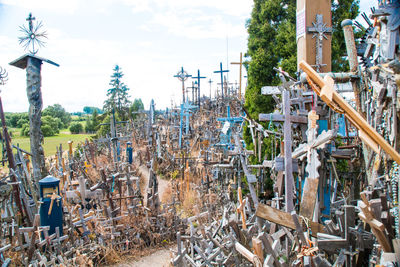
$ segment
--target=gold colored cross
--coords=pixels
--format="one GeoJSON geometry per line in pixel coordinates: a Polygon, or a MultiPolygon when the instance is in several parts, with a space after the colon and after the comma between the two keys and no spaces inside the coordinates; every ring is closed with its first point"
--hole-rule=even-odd
{"type": "Polygon", "coordinates": [[[246,215],[244,211],[244,209],[246,201],[243,201],[242,193],[242,189],[240,186],[238,189],[238,194],[239,202],[240,204],[238,208],[237,206],[237,212],[240,212],[242,221],[242,225],[243,229],[247,229],[246,222],[246,215]]]}
{"type": "Polygon", "coordinates": [[[239,99],[240,101],[242,96],[241,92],[242,78],[242,64],[243,66],[242,57],[242,52],[240,52],[240,62],[231,62],[232,65],[238,65],[240,66],[239,71],[239,76],[240,74],[239,81],[239,99]]]}

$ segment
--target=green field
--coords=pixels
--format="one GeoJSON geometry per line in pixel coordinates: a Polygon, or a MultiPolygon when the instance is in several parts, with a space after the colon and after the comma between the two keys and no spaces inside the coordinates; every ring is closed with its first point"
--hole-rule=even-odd
{"type": "MultiPolygon", "coordinates": [[[[73,141],[73,148],[79,143],[85,141],[86,138],[90,139],[93,135],[85,134],[70,134],[68,130],[62,130],[58,135],[50,137],[45,137],[43,146],[45,154],[45,156],[55,155],[56,151],[56,147],[58,147],[61,143],[64,151],[68,149],[68,141],[73,141]]],[[[19,136],[18,131],[13,132],[12,142],[16,147],[18,143],[20,147],[25,150],[30,151],[30,141],[29,137],[23,137],[19,136]]]]}

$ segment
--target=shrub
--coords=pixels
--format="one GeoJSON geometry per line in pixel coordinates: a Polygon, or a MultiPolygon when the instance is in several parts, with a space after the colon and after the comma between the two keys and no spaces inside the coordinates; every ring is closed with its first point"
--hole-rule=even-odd
{"type": "Polygon", "coordinates": [[[82,124],[77,122],[72,122],[69,128],[70,132],[73,134],[80,134],[78,133],[82,132],[83,128],[82,124]]]}
{"type": "Polygon", "coordinates": [[[53,129],[50,125],[46,124],[45,124],[41,126],[41,130],[43,134],[44,137],[54,136],[55,134],[55,133],[53,129]]]}

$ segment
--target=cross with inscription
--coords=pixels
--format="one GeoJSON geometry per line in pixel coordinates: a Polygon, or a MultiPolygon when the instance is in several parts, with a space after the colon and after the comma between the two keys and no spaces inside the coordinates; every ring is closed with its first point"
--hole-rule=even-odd
{"type": "Polygon", "coordinates": [[[323,64],[323,48],[322,50],[323,44],[323,39],[328,39],[326,35],[327,34],[331,34],[332,32],[332,27],[326,27],[326,23],[323,23],[323,15],[321,14],[317,14],[316,16],[316,20],[317,21],[313,22],[312,21],[313,27],[307,27],[308,34],[309,33],[314,33],[312,37],[312,38],[316,38],[316,68],[317,72],[320,72],[321,67],[326,65],[327,64],[323,64]]]}

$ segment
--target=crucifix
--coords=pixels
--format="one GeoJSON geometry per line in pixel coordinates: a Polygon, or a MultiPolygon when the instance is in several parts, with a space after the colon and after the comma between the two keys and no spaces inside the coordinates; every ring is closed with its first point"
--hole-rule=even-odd
{"type": "Polygon", "coordinates": [[[229,70],[223,70],[222,66],[222,62],[220,62],[220,70],[218,71],[214,71],[214,73],[220,73],[221,79],[221,90],[222,98],[224,97],[223,86],[224,82],[223,75],[224,72],[229,72],[229,70]]]}
{"type": "Polygon", "coordinates": [[[188,80],[186,79],[192,76],[188,74],[183,68],[182,66],[181,71],[180,71],[175,75],[173,76],[176,77],[182,82],[182,94],[183,98],[182,99],[182,103],[185,103],[185,88],[184,84],[185,80],[188,80]]]}
{"type": "Polygon", "coordinates": [[[323,23],[323,15],[321,14],[317,14],[316,16],[316,20],[317,21],[313,22],[312,21],[313,27],[308,27],[307,30],[308,33],[314,33],[312,37],[312,38],[316,38],[316,61],[315,59],[316,64],[315,64],[317,72],[320,72],[322,66],[326,66],[326,64],[323,64],[323,39],[328,40],[326,34],[331,34],[332,32],[332,27],[326,27],[327,23],[323,23]]]}
{"type": "Polygon", "coordinates": [[[197,79],[197,102],[198,102],[197,104],[200,108],[200,79],[201,79],[205,78],[203,79],[207,78],[205,77],[200,76],[200,71],[198,68],[197,76],[191,78],[193,79],[197,79]]]}
{"type": "Polygon", "coordinates": [[[242,64],[243,66],[242,57],[242,52],[240,52],[240,61],[238,62],[231,62],[231,64],[235,65],[239,65],[239,90],[238,97],[239,95],[239,100],[241,100],[242,96],[241,92],[242,80],[242,64]]]}

